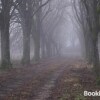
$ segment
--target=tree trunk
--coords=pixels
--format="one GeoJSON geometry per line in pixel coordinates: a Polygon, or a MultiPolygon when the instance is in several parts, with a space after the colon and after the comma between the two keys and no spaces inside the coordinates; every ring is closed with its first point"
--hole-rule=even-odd
{"type": "Polygon", "coordinates": [[[99,60],[99,56],[98,47],[98,38],[95,40],[93,40],[93,49],[92,47],[93,51],[93,64],[95,73],[98,78],[100,75],[99,60]]]}
{"type": "Polygon", "coordinates": [[[34,61],[36,62],[40,60],[40,34],[36,34],[34,37],[34,61]]]}
{"type": "MultiPolygon", "coordinates": [[[[35,29],[34,38],[34,47],[35,45],[34,50],[34,61],[36,62],[40,60],[40,38],[42,30],[42,23],[41,25],[42,21],[41,20],[42,8],[40,8],[36,15],[36,24],[35,22],[36,26],[35,28],[37,29],[35,29]]],[[[38,10],[39,5],[40,6],[42,1],[37,1],[36,7],[38,10]]]]}
{"type": "Polygon", "coordinates": [[[7,68],[11,67],[10,54],[10,45],[9,36],[10,38],[9,33],[9,20],[7,17],[5,20],[3,16],[2,21],[2,22],[1,26],[2,24],[1,29],[1,67],[6,68],[7,68]]]}
{"type": "Polygon", "coordinates": [[[41,49],[42,59],[46,58],[46,47],[45,43],[45,41],[46,43],[45,38],[44,39],[42,35],[41,39],[42,37],[41,42],[41,49]]]}
{"type": "Polygon", "coordinates": [[[22,63],[25,64],[30,64],[30,29],[29,31],[27,27],[29,26],[25,25],[24,24],[23,33],[23,56],[22,63]]]}
{"type": "Polygon", "coordinates": [[[46,50],[48,59],[49,58],[52,56],[52,50],[50,42],[48,41],[46,44],[46,50]]]}

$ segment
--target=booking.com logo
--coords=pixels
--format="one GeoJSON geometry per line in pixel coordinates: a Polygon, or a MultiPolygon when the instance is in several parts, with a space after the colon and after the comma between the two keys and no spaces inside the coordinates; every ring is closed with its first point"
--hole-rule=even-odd
{"type": "Polygon", "coordinates": [[[93,97],[97,96],[100,96],[100,91],[91,92],[87,91],[84,91],[84,96],[95,96],[93,97]]]}

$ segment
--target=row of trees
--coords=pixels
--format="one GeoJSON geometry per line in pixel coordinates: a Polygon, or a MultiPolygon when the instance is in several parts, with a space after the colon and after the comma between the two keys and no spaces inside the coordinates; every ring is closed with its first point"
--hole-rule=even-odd
{"type": "Polygon", "coordinates": [[[75,0],[71,3],[73,3],[74,13],[75,11],[75,17],[78,24],[78,30],[82,31],[78,33],[81,33],[83,34],[80,34],[81,40],[81,42],[83,46],[83,53],[88,62],[93,64],[95,73],[96,73],[96,76],[100,76],[99,58],[98,43],[98,41],[99,37],[98,37],[100,30],[100,1],[98,0],[76,0],[75,2],[75,0]]]}
{"type": "MultiPolygon", "coordinates": [[[[35,62],[40,60],[40,58],[44,58],[53,56],[58,55],[61,53],[59,49],[61,45],[60,46],[59,40],[58,42],[56,36],[54,33],[55,30],[59,25],[63,17],[63,12],[65,8],[66,7],[62,7],[63,3],[64,4],[63,2],[62,5],[60,0],[59,1],[55,0],[55,2],[51,0],[12,0],[0,0],[0,22],[1,40],[1,67],[11,67],[10,48],[10,35],[11,29],[13,29],[17,27],[14,27],[18,25],[17,29],[22,30],[23,36],[23,44],[22,49],[23,47],[23,52],[22,63],[25,64],[30,64],[30,39],[32,38],[34,42],[33,41],[34,47],[34,58],[33,58],[35,62]],[[61,8],[61,9],[59,8],[60,6],[61,8]],[[57,3],[59,4],[56,4],[57,3]],[[61,4],[61,7],[60,5],[61,4]],[[21,28],[18,28],[19,27],[21,28]]],[[[14,40],[15,36],[13,36],[13,38],[14,40]]],[[[20,32],[19,35],[21,34],[20,32]]],[[[13,39],[12,41],[13,43],[13,39]]]]}
{"type": "Polygon", "coordinates": [[[66,20],[63,19],[65,19],[63,14],[66,9],[66,7],[72,6],[74,14],[73,19],[74,17],[74,23],[78,25],[76,25],[78,36],[81,46],[82,53],[87,60],[88,62],[93,64],[96,75],[99,76],[100,73],[99,62],[98,39],[100,37],[98,37],[100,30],[100,1],[98,0],[90,0],[92,1],[86,0],[71,0],[72,2],[64,0],[65,1],[59,0],[54,0],[56,1],[50,0],[0,0],[0,21],[1,41],[1,63],[2,67],[9,67],[11,66],[10,49],[10,41],[14,42],[12,41],[16,38],[16,34],[11,41],[11,37],[10,39],[11,29],[17,28],[15,29],[18,30],[19,35],[20,35],[22,31],[22,37],[24,37],[20,39],[23,40],[23,46],[22,44],[23,54],[22,61],[20,61],[24,64],[30,64],[30,40],[33,39],[34,48],[33,46],[34,58],[33,56],[34,62],[38,62],[41,58],[45,58],[54,56],[58,56],[62,55],[61,49],[62,49],[61,37],[58,33],[59,27],[62,25],[60,24],[66,20]]]}

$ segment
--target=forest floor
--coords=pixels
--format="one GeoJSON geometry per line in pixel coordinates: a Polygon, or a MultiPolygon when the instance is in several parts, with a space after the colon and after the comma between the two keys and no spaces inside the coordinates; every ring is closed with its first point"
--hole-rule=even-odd
{"type": "Polygon", "coordinates": [[[44,60],[39,63],[21,67],[15,68],[5,71],[0,71],[0,100],[100,100],[100,97],[84,97],[83,95],[84,91],[98,91],[100,90],[100,86],[97,85],[96,80],[92,71],[92,66],[89,65],[85,62],[81,60],[73,58],[62,58],[60,59],[54,59],[44,60]]]}

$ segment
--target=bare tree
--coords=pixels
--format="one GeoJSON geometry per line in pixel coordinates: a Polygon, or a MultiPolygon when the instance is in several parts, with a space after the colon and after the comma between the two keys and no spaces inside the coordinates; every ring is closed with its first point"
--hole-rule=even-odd
{"type": "Polygon", "coordinates": [[[2,8],[1,6],[0,19],[0,23],[1,37],[1,53],[2,63],[2,67],[11,67],[10,56],[10,50],[9,35],[9,30],[10,24],[11,12],[12,14],[11,9],[13,5],[11,4],[13,4],[13,0],[1,0],[1,4],[2,8]]]}

